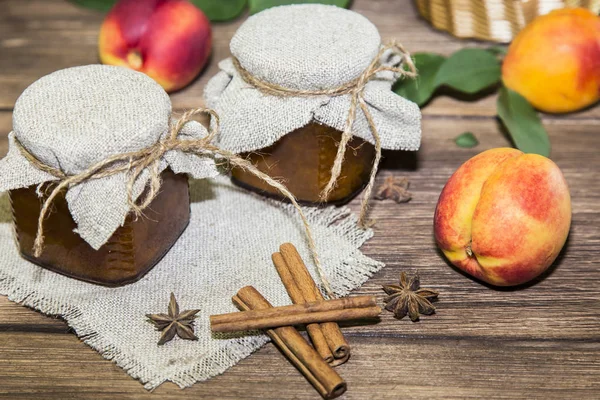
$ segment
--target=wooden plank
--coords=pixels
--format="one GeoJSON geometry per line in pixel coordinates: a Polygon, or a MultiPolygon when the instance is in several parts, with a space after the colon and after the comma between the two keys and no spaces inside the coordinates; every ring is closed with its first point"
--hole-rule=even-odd
{"type": "MultiPolygon", "coordinates": [[[[365,337],[352,335],[348,338],[353,347],[353,355],[350,362],[340,367],[338,371],[348,382],[349,390],[342,399],[372,399],[376,390],[376,399],[391,399],[406,398],[423,399],[504,398],[593,399],[600,389],[600,370],[597,357],[600,347],[598,341],[510,340],[501,339],[484,341],[461,338],[443,340],[377,337],[365,337]]],[[[0,395],[13,399],[40,398],[62,399],[66,398],[89,399],[134,399],[151,398],[170,399],[193,398],[230,399],[316,399],[316,393],[300,374],[288,363],[271,343],[224,374],[181,391],[174,384],[166,383],[150,394],[117,367],[108,363],[71,336],[63,335],[4,333],[0,345],[0,395]]]]}
{"type": "MultiPolygon", "coordinates": [[[[72,66],[98,63],[97,38],[104,13],[79,7],[65,0],[3,0],[3,11],[0,15],[0,88],[0,109],[11,109],[20,93],[35,80],[56,70],[72,66]]],[[[448,54],[466,46],[481,47],[487,44],[477,41],[460,40],[432,28],[418,16],[412,0],[358,0],[353,3],[352,9],[366,16],[379,28],[382,38],[397,38],[412,52],[426,51],[448,54]]],[[[172,95],[174,109],[188,109],[203,106],[203,89],[207,81],[218,71],[217,62],[229,56],[228,44],[237,27],[244,21],[243,17],[231,22],[213,24],[213,53],[210,63],[197,80],[188,87],[172,95]]],[[[495,116],[495,96],[488,96],[466,103],[441,94],[424,109],[425,115],[495,116]]],[[[600,117],[600,108],[596,107],[572,115],[571,118],[590,119],[600,117]]]]}
{"type": "MultiPolygon", "coordinates": [[[[79,7],[73,3],[63,0],[3,0],[4,9],[0,17],[0,50],[3,54],[0,58],[0,88],[0,109],[11,109],[20,93],[30,84],[37,79],[56,70],[72,66],[99,63],[97,40],[104,13],[79,7]]],[[[211,61],[199,79],[186,89],[173,95],[174,105],[178,108],[194,108],[202,105],[202,91],[208,79],[218,71],[217,62],[229,55],[228,46],[231,37],[243,19],[241,18],[233,22],[213,25],[213,51],[211,61]]]]}
{"type": "Polygon", "coordinates": [[[0,157],[4,157],[8,150],[8,135],[12,128],[12,112],[8,111],[0,111],[0,157]]]}

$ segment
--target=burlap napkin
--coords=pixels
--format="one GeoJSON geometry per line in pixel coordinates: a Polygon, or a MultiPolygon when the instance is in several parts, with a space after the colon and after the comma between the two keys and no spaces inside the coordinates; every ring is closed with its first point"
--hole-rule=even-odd
{"type": "MultiPolygon", "coordinates": [[[[271,262],[270,256],[282,242],[294,242],[306,261],[310,261],[303,228],[296,211],[291,206],[263,199],[232,186],[227,179],[191,181],[191,218],[190,225],[175,246],[151,272],[138,282],[119,288],[107,288],[77,281],[49,271],[21,259],[14,243],[10,204],[6,195],[0,196],[0,294],[8,295],[9,299],[34,308],[46,314],[61,315],[83,341],[145,384],[145,388],[153,389],[168,380],[185,387],[221,373],[266,343],[268,337],[258,334],[226,339],[211,335],[208,317],[212,314],[236,311],[230,297],[243,285],[253,285],[275,305],[290,304],[289,299],[271,262]],[[156,345],[160,335],[146,319],[144,314],[166,312],[171,291],[175,294],[182,309],[201,308],[195,325],[199,341],[185,341],[177,338],[163,346],[156,345]]],[[[345,208],[330,208],[321,209],[310,208],[304,210],[311,224],[323,264],[335,292],[341,296],[363,283],[384,265],[363,255],[358,249],[373,233],[356,228],[356,217],[345,208]]],[[[313,264],[308,265],[318,283],[313,264]]]]}

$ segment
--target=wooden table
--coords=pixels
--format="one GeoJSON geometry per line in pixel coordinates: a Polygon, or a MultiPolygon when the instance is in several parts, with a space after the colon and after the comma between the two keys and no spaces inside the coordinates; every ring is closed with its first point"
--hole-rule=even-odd
{"type": "MultiPolygon", "coordinates": [[[[447,178],[463,162],[484,149],[510,145],[495,119],[495,95],[490,95],[466,103],[440,95],[423,110],[423,146],[417,154],[387,153],[378,182],[392,174],[408,176],[414,197],[410,203],[375,202],[371,213],[378,221],[374,237],[363,248],[364,253],[388,265],[355,293],[382,296],[381,284],[396,281],[401,270],[419,270],[424,285],[442,291],[435,315],[414,323],[407,320],[398,321],[386,313],[379,324],[344,328],[354,352],[351,360],[338,371],[349,382],[345,399],[456,398],[600,398],[600,263],[594,258],[600,256],[600,202],[598,178],[600,171],[600,106],[567,116],[542,116],[553,146],[552,158],[562,169],[572,192],[573,222],[567,246],[548,274],[535,284],[520,290],[496,290],[477,283],[447,265],[436,249],[432,234],[432,218],[436,201],[447,178]],[[472,150],[456,147],[453,138],[465,131],[473,131],[481,144],[472,150]]],[[[222,375],[183,390],[167,382],[150,395],[141,384],[78,340],[62,319],[47,317],[0,297],[0,397],[67,399],[200,398],[317,399],[316,392],[270,343],[222,375]]],[[[0,153],[5,155],[13,105],[19,94],[34,80],[57,69],[98,62],[96,46],[102,14],[59,0],[2,0],[0,18],[0,153]]],[[[378,25],[383,37],[397,37],[412,51],[433,51],[447,54],[465,46],[482,46],[478,42],[460,41],[430,28],[417,14],[410,0],[355,0],[353,8],[378,25]]],[[[227,56],[229,39],[244,18],[233,22],[214,25],[214,50],[210,66],[192,86],[171,96],[176,110],[202,106],[202,88],[217,69],[216,63],[227,56]]],[[[355,200],[350,207],[359,208],[355,200]]]]}

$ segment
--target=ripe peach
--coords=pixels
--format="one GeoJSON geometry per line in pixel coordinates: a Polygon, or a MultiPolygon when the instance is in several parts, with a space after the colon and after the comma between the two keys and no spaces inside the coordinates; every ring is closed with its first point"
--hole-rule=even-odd
{"type": "Polygon", "coordinates": [[[534,278],[546,270],[557,257],[567,238],[571,220],[571,207],[569,190],[560,169],[550,159],[534,154],[525,154],[518,150],[507,148],[498,148],[483,152],[467,161],[450,177],[439,198],[434,217],[434,229],[436,242],[450,262],[467,273],[492,285],[505,286],[522,284],[534,278]]]}
{"type": "Polygon", "coordinates": [[[569,112],[581,109],[594,103],[600,99],[600,17],[583,8],[568,8],[553,11],[546,15],[538,17],[525,27],[516,37],[510,46],[503,63],[502,72],[503,81],[505,85],[523,96],[535,107],[544,112],[559,113],[569,112]]]}
{"type": "Polygon", "coordinates": [[[168,92],[178,90],[191,82],[198,74],[206,63],[210,52],[212,37],[209,20],[197,7],[185,0],[120,0],[107,15],[100,30],[99,43],[99,51],[101,63],[127,67],[145,73],[155,80],[168,92]]]}

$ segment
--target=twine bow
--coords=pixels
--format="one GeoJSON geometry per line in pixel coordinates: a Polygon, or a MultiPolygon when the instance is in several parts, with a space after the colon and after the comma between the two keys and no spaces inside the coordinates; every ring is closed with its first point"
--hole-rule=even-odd
{"type": "Polygon", "coordinates": [[[317,252],[316,247],[308,221],[294,196],[283,184],[257,169],[251,162],[231,152],[219,148],[211,143],[219,130],[219,118],[215,111],[210,109],[198,108],[187,112],[172,126],[166,138],[147,148],[138,151],[119,154],[107,158],[90,167],[86,170],[75,175],[69,175],[42,162],[24,148],[20,142],[15,139],[15,144],[26,159],[37,168],[56,177],[59,181],[43,203],[38,220],[37,231],[33,249],[36,257],[41,255],[44,245],[44,222],[57,195],[63,190],[93,179],[98,179],[124,172],[128,173],[127,195],[128,203],[132,211],[139,216],[158,194],[162,183],[159,170],[162,157],[168,152],[174,150],[201,156],[210,153],[220,156],[232,165],[251,173],[271,186],[279,190],[284,196],[288,198],[298,212],[302,220],[310,251],[319,275],[328,297],[335,298],[334,294],[323,270],[317,252]],[[206,113],[212,116],[215,123],[211,125],[208,135],[202,138],[185,140],[178,137],[185,124],[191,121],[194,115],[206,113]],[[146,194],[138,203],[134,198],[134,186],[137,180],[146,169],[150,174],[146,194]]]}
{"type": "Polygon", "coordinates": [[[347,118],[331,171],[331,176],[329,182],[320,194],[320,200],[325,202],[336,186],[342,167],[348,142],[353,137],[352,128],[356,118],[357,108],[361,109],[366,118],[374,138],[376,154],[372,166],[368,184],[367,184],[361,204],[361,209],[358,223],[363,227],[370,225],[367,220],[368,204],[373,189],[375,177],[381,157],[381,143],[377,128],[364,98],[364,91],[367,83],[375,77],[380,72],[389,71],[402,76],[413,78],[417,76],[417,70],[408,52],[396,40],[391,40],[382,46],[378,54],[360,76],[338,87],[319,90],[297,90],[261,80],[243,68],[238,60],[233,56],[233,64],[244,81],[265,94],[280,97],[302,97],[327,95],[332,96],[337,96],[349,94],[352,98],[347,118]],[[380,60],[388,50],[401,57],[402,62],[399,67],[380,65],[380,60]],[[404,65],[408,66],[408,70],[404,69],[404,65]]]}

